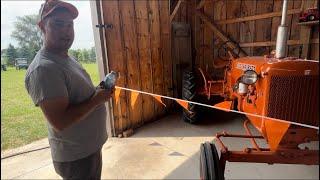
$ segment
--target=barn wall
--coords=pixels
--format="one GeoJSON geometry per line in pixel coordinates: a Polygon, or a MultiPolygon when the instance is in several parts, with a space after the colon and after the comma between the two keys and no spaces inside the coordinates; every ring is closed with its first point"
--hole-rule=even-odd
{"type": "MultiPolygon", "coordinates": [[[[259,56],[268,54],[275,49],[275,45],[277,30],[282,18],[274,12],[282,12],[282,0],[206,0],[204,7],[199,10],[207,15],[230,40],[236,42],[247,54],[251,56],[255,55],[259,56]],[[260,18],[267,13],[273,13],[267,18],[260,18]],[[253,20],[244,20],[249,17],[253,17],[253,20]],[[231,22],[235,20],[239,22],[231,22]]],[[[301,9],[317,6],[318,0],[289,0],[288,5],[288,9],[287,24],[289,28],[288,35],[289,44],[287,50],[288,56],[292,56],[319,60],[319,30],[318,25],[308,26],[299,25],[298,19],[301,9]],[[311,44],[308,51],[304,55],[303,48],[303,43],[305,40],[305,32],[308,32],[309,26],[311,29],[310,40],[311,44]]],[[[196,5],[201,0],[191,0],[183,2],[174,20],[175,21],[186,22],[191,24],[193,29],[194,46],[196,50],[196,63],[197,67],[206,68],[212,68],[212,58],[218,58],[218,49],[221,45],[222,41],[212,31],[199,17],[195,17],[192,9],[195,9],[196,5]],[[189,18],[183,18],[191,15],[194,17],[189,18]]],[[[226,55],[222,49],[220,56],[226,55]]]]}
{"type": "MultiPolygon", "coordinates": [[[[170,55],[170,43],[169,10],[169,1],[157,0],[150,1],[144,0],[132,1],[134,0],[115,0],[111,1],[101,1],[102,5],[104,24],[112,24],[112,28],[107,28],[105,31],[109,70],[120,72],[119,86],[167,96],[172,96],[172,69],[170,55]]],[[[122,90],[120,94],[120,99],[116,102],[114,97],[113,99],[114,128],[115,128],[116,135],[121,132],[130,128],[136,128],[165,114],[167,109],[152,97],[147,95],[137,94],[122,90]]],[[[166,101],[167,108],[170,108],[172,101],[166,101]]]]}

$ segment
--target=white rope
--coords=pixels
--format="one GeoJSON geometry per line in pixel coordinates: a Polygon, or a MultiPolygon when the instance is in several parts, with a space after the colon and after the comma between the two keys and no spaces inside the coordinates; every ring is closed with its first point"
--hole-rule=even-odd
{"type": "Polygon", "coordinates": [[[205,104],[200,103],[191,101],[185,100],[180,99],[167,96],[160,95],[146,92],[123,87],[115,86],[116,88],[128,91],[136,92],[139,93],[153,96],[157,96],[168,99],[181,101],[189,103],[198,105],[215,109],[232,112],[240,114],[252,116],[260,118],[263,118],[271,120],[280,122],[287,123],[300,126],[314,129],[319,130],[319,127],[305,124],[294,122],[283,120],[278,119],[265,116],[249,113],[233,110],[228,109],[205,104]]]}

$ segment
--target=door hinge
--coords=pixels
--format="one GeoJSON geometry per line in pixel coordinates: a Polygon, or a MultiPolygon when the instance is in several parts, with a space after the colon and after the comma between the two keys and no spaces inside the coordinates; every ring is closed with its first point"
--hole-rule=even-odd
{"type": "Polygon", "coordinates": [[[113,27],[113,25],[111,24],[100,24],[96,25],[97,28],[101,28],[112,29],[113,27]]]}

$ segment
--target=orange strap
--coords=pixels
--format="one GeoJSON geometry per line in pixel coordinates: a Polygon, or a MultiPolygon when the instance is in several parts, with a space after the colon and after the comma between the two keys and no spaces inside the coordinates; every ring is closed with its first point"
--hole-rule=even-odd
{"type": "Polygon", "coordinates": [[[121,89],[116,87],[115,90],[114,97],[115,95],[115,103],[118,104],[120,96],[121,90],[121,89]]]}
{"type": "Polygon", "coordinates": [[[131,105],[132,109],[133,108],[136,102],[139,95],[139,93],[137,92],[131,92],[131,100],[130,98],[131,105]]]}

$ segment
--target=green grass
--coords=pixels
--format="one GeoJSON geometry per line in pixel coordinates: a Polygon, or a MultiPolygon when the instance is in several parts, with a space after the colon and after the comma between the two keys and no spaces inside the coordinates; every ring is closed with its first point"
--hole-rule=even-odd
{"type": "MultiPolygon", "coordinates": [[[[8,67],[7,71],[1,71],[1,150],[9,149],[21,146],[42,138],[47,137],[47,132],[46,121],[39,107],[35,107],[25,88],[24,83],[24,79],[26,70],[17,70],[11,67],[8,67]]],[[[82,64],[83,66],[90,75],[94,85],[98,85],[99,81],[98,70],[97,64],[82,64]]]]}

